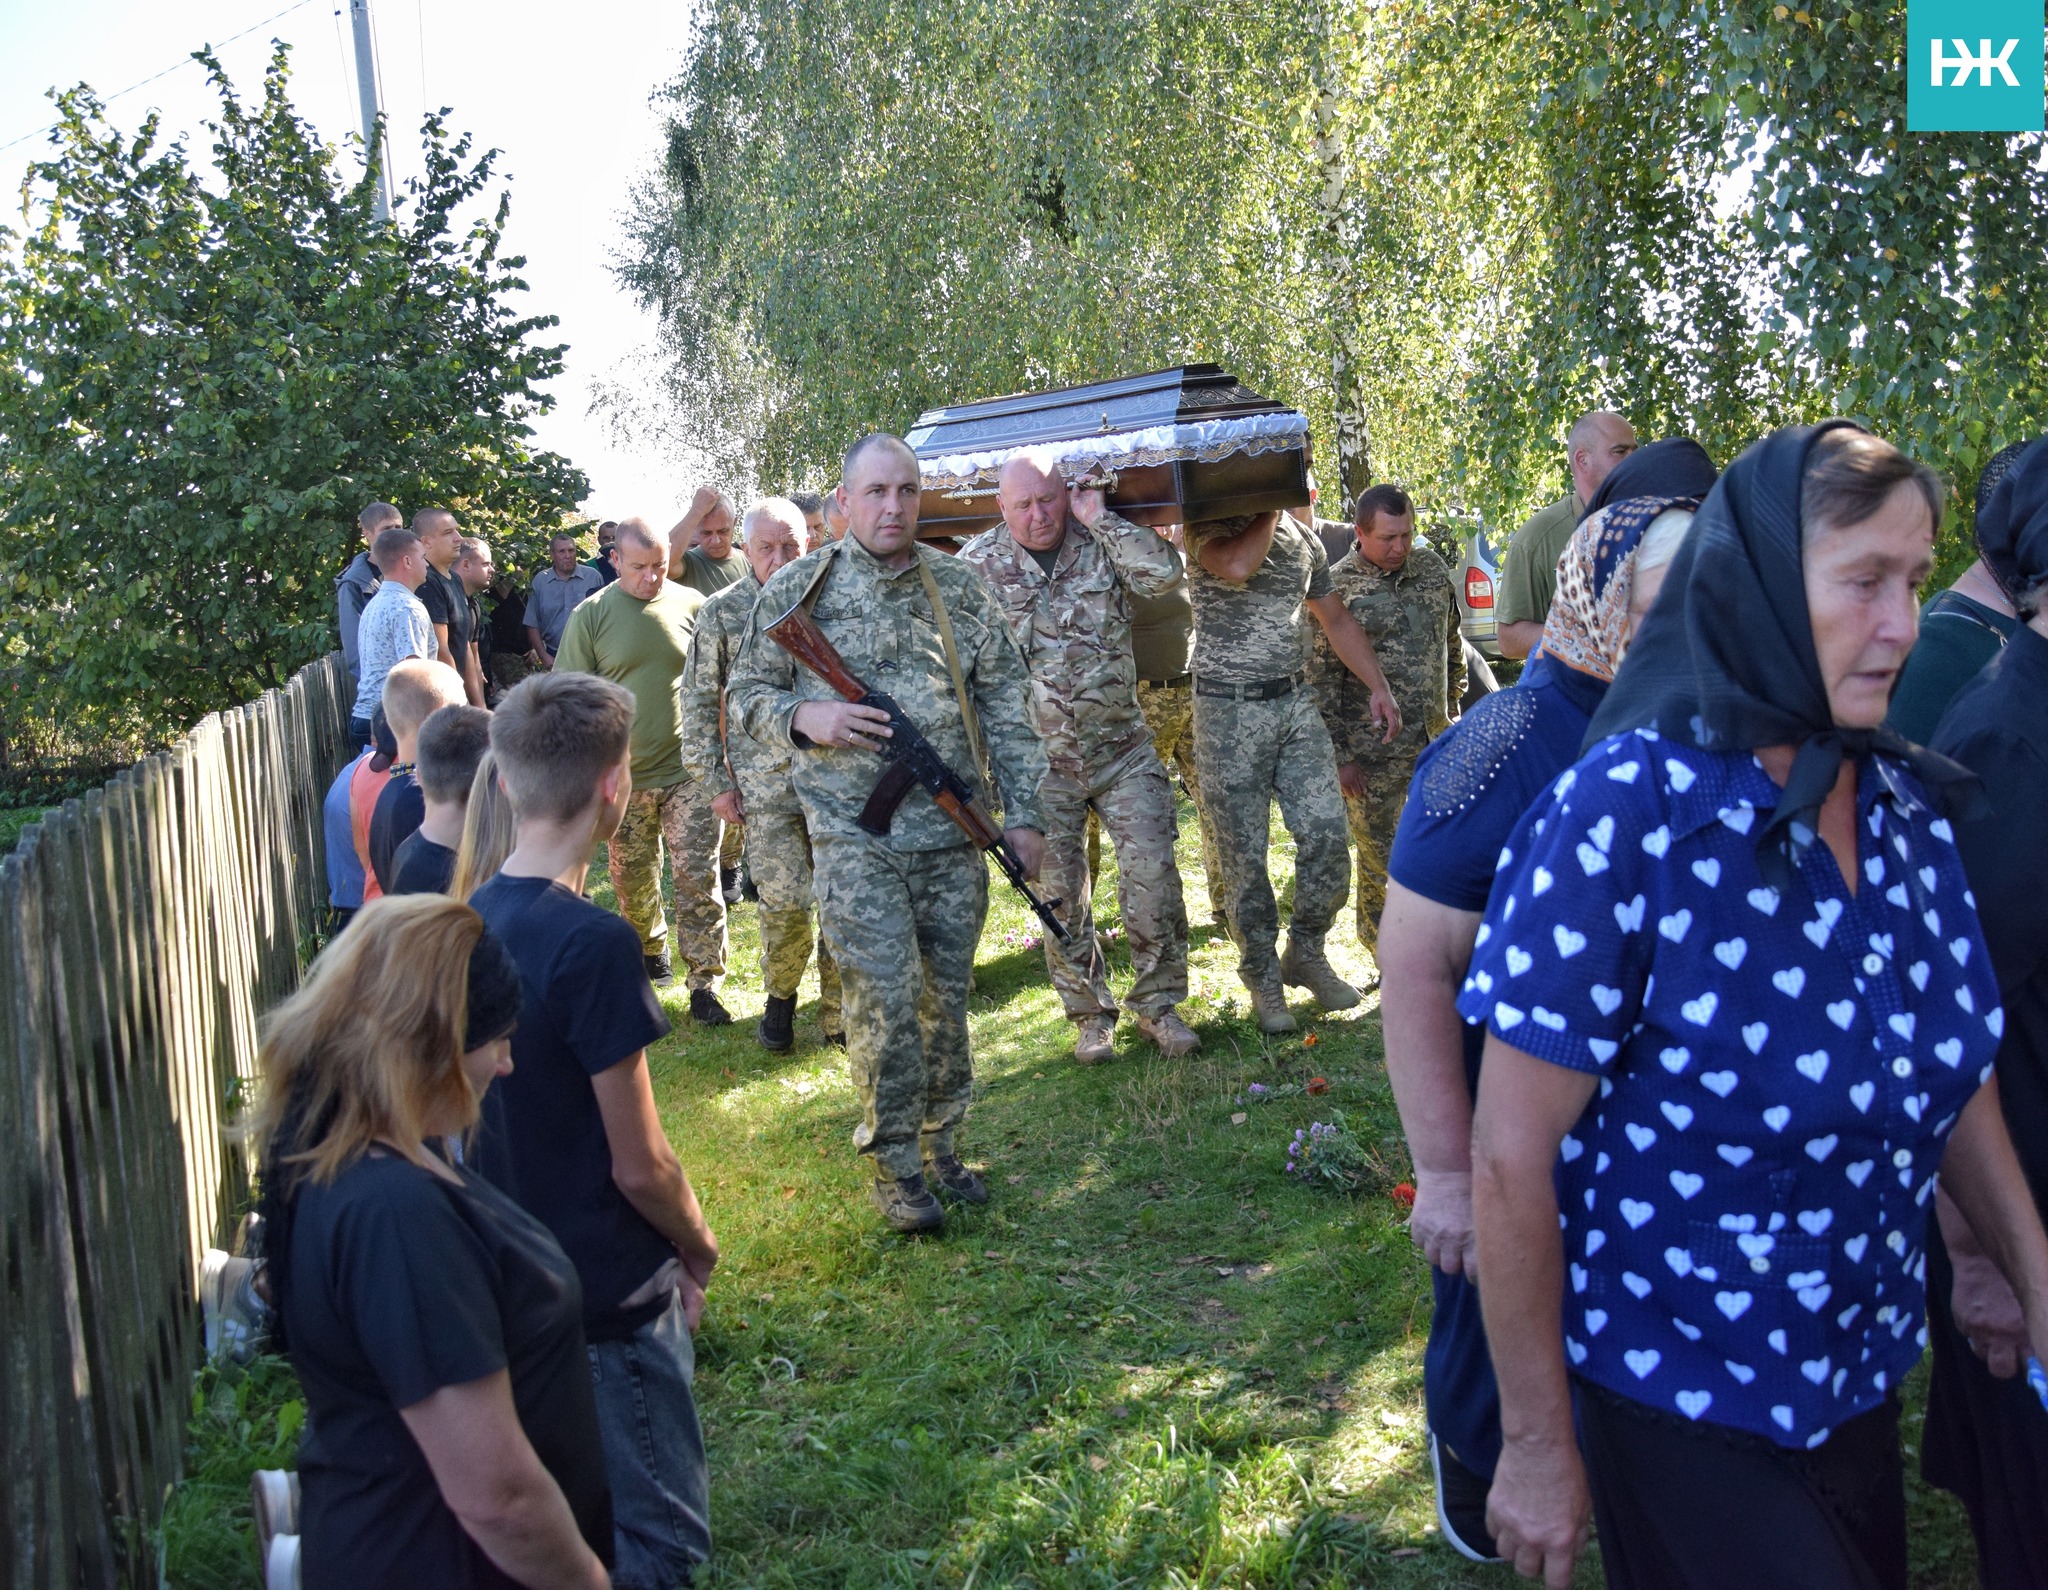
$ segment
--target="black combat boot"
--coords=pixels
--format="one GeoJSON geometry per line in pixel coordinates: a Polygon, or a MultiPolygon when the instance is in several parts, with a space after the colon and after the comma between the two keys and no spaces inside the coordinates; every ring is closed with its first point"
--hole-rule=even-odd
{"type": "Polygon", "coordinates": [[[654,987],[663,988],[671,986],[674,981],[671,959],[665,950],[661,953],[642,956],[647,976],[654,987]]]}
{"type": "Polygon", "coordinates": [[[938,1193],[956,1201],[978,1205],[987,1203],[989,1196],[984,1182],[955,1155],[934,1155],[928,1162],[928,1177],[937,1183],[938,1193]]]}
{"type": "Polygon", "coordinates": [[[708,1026],[721,1026],[731,1024],[734,1019],[711,989],[691,989],[689,999],[691,1017],[698,1024],[708,1026]]]}
{"type": "Polygon", "coordinates": [[[794,1042],[793,1027],[796,1000],[795,996],[771,996],[767,998],[765,1012],[757,1027],[757,1040],[764,1049],[776,1053],[785,1053],[791,1050],[794,1042]]]}

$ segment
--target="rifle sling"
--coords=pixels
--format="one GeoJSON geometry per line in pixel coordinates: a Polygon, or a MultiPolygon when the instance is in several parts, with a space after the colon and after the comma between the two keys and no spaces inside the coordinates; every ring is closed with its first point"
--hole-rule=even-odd
{"type": "Polygon", "coordinates": [[[924,549],[917,545],[913,550],[920,576],[937,623],[952,684],[962,716],[976,778],[989,777],[977,719],[966,690],[949,615],[925,558],[924,549]]]}

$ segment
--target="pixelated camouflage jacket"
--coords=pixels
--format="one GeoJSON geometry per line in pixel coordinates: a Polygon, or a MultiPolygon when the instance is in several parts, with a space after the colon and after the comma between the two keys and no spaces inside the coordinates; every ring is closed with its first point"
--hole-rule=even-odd
{"type": "MultiPolygon", "coordinates": [[[[915,564],[889,571],[851,535],[792,562],[766,582],[748,627],[746,642],[727,685],[727,717],[767,746],[793,748],[791,779],[813,833],[862,834],[854,821],[887,764],[873,751],[816,746],[793,733],[794,712],[805,701],[838,700],[833,690],[766,636],[764,627],[810,593],[812,618],[868,688],[890,695],[954,770],[987,794],[984,774],[974,763],[935,618],[915,564]]],[[[1028,671],[992,592],[976,570],[956,558],[919,545],[914,554],[930,571],[947,609],[968,693],[992,767],[1004,826],[1044,829],[1039,792],[1049,766],[1032,713],[1028,671]]],[[[886,844],[899,851],[937,849],[964,842],[957,827],[919,787],[899,807],[886,844]]]]}
{"type": "Polygon", "coordinates": [[[1051,765],[1071,774],[1103,768],[1150,738],[1138,704],[1132,640],[1132,595],[1155,596],[1173,587],[1184,573],[1178,550],[1154,532],[1105,511],[1094,530],[1069,515],[1067,533],[1050,576],[1000,523],[970,542],[959,555],[985,577],[1027,662],[1037,720],[1051,765]]]}
{"type": "Polygon", "coordinates": [[[1403,730],[1392,744],[1384,744],[1369,718],[1369,691],[1337,657],[1319,628],[1314,637],[1315,663],[1313,671],[1320,707],[1335,747],[1338,765],[1354,761],[1366,765],[1410,761],[1449,724],[1451,712],[1464,694],[1466,674],[1452,573],[1440,555],[1417,543],[1399,572],[1387,574],[1362,558],[1355,548],[1330,567],[1333,587],[1371,641],[1404,720],[1403,730]]]}
{"type": "Polygon", "coordinates": [[[725,692],[746,640],[748,625],[762,587],[750,569],[746,577],[715,594],[700,608],[681,687],[683,722],[683,755],[689,776],[704,779],[709,799],[737,788],[748,811],[798,810],[789,777],[793,751],[764,743],[745,733],[725,708],[725,692]]]}

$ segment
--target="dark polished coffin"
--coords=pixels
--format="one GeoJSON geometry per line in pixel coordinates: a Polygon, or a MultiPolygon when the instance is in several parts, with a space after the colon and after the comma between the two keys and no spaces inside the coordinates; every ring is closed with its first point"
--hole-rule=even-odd
{"type": "Polygon", "coordinates": [[[919,534],[928,537],[973,535],[1000,522],[996,480],[1004,462],[1023,449],[1045,447],[1057,457],[1070,483],[1106,484],[1111,508],[1133,522],[1159,526],[1302,506],[1309,501],[1307,470],[1308,422],[1300,412],[1252,392],[1215,364],[1194,364],[1108,382],[991,399],[923,412],[906,439],[919,457],[922,476],[919,534]]]}

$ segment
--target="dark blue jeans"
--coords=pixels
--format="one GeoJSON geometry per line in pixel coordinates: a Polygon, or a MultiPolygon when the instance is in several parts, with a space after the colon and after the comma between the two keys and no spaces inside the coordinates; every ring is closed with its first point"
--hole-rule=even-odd
{"type": "Polygon", "coordinates": [[[711,1545],[708,1517],[708,1470],[701,1429],[693,1400],[694,1352],[679,1294],[673,1294],[667,1310],[629,1337],[589,1344],[588,1350],[613,1505],[616,1548],[613,1590],[672,1590],[689,1583],[697,1565],[708,1558],[711,1545]]]}
{"type": "Polygon", "coordinates": [[[349,728],[349,740],[358,750],[367,748],[371,745],[373,737],[372,720],[364,717],[352,717],[349,728]]]}
{"type": "Polygon", "coordinates": [[[1432,1269],[1435,1306],[1424,1362],[1425,1401],[1430,1428],[1463,1466],[1490,1484],[1502,1450],[1499,1397],[1483,1323],[1478,1289],[1462,1275],[1454,1276],[1432,1269]]]}

